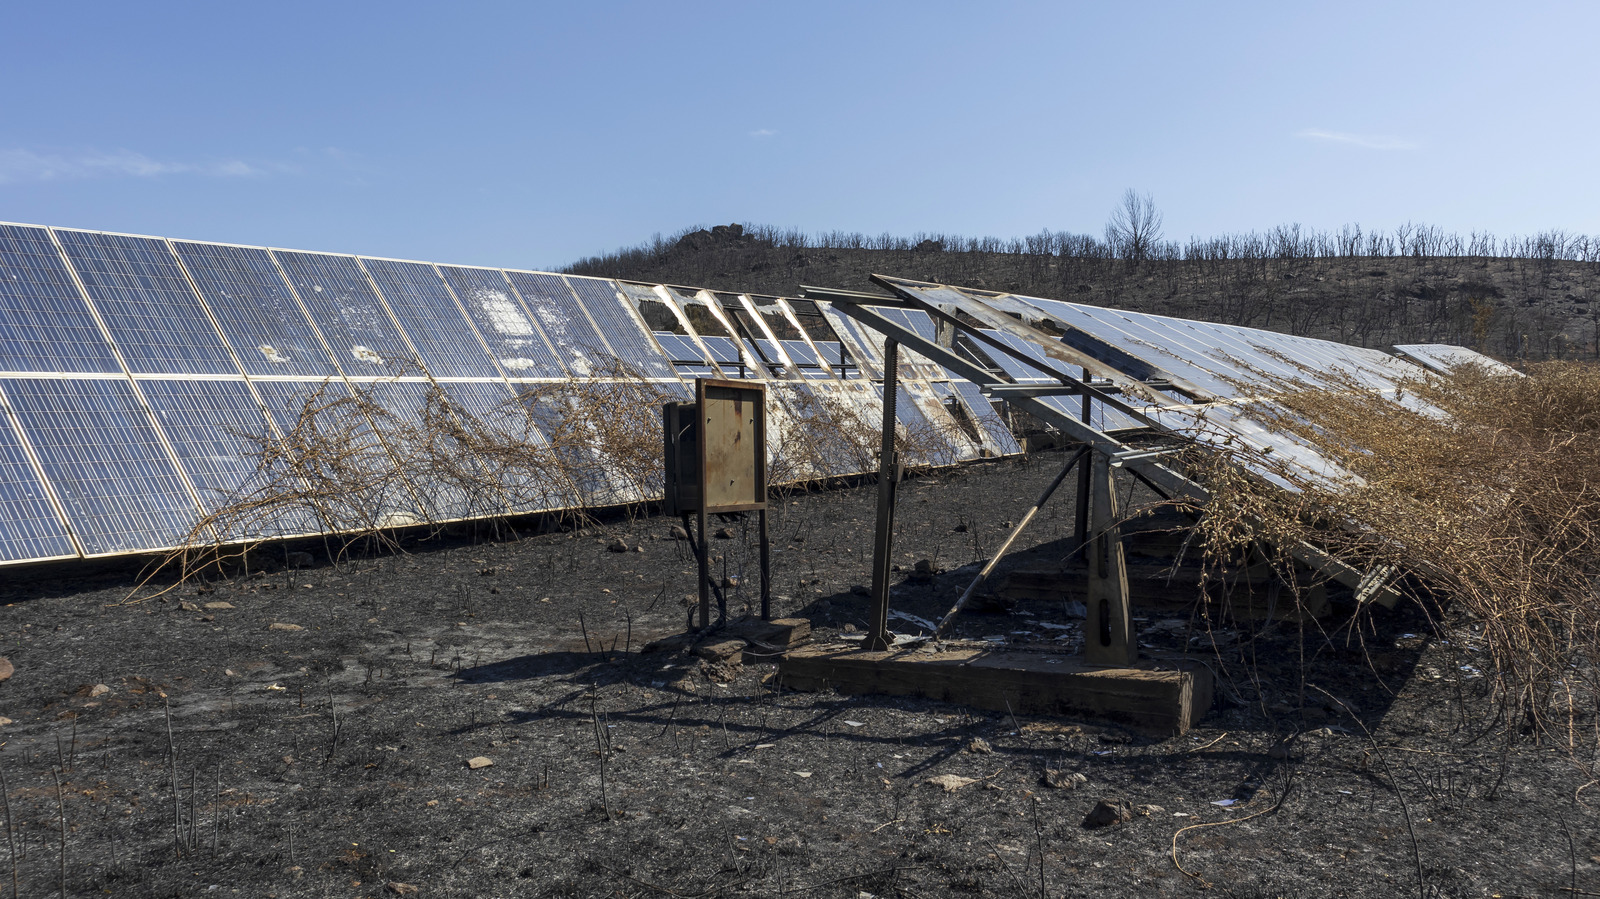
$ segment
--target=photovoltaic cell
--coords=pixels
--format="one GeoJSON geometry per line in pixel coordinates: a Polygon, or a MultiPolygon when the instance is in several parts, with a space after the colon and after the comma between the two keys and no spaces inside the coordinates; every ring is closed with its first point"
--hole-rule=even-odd
{"type": "Polygon", "coordinates": [[[157,239],[64,230],[56,230],[63,249],[131,371],[141,373],[200,374],[239,374],[237,365],[166,243],[157,239]]]}
{"type": "Polygon", "coordinates": [[[566,378],[568,374],[526,313],[500,270],[441,266],[440,271],[490,348],[493,355],[510,378],[566,378]]]}
{"type": "Polygon", "coordinates": [[[90,555],[162,549],[183,544],[197,521],[197,509],[126,380],[90,379],[75,380],[9,379],[0,384],[37,453],[73,527],[90,555]]]}
{"type": "Polygon", "coordinates": [[[0,371],[99,373],[117,373],[123,371],[76,286],[46,228],[0,225],[0,371]]]}
{"type": "Polygon", "coordinates": [[[609,280],[568,276],[567,281],[619,357],[641,375],[648,378],[674,378],[673,370],[641,324],[623,304],[627,301],[619,292],[617,283],[609,280]]]}
{"type": "MultiPolygon", "coordinates": [[[[263,450],[276,440],[261,406],[243,381],[149,379],[140,381],[140,389],[208,514],[260,496],[270,479],[258,468],[263,450]]],[[[230,538],[240,539],[308,534],[318,532],[315,520],[301,510],[286,513],[275,510],[269,517],[252,516],[248,511],[217,521],[230,538]]]]}
{"type": "Polygon", "coordinates": [[[76,556],[76,550],[41,481],[26,455],[9,416],[0,411],[0,562],[10,562],[76,556]]]}
{"type": "Polygon", "coordinates": [[[267,251],[257,248],[174,241],[172,245],[190,273],[247,374],[328,377],[340,374],[267,251]]]}
{"type": "Polygon", "coordinates": [[[586,315],[565,280],[556,275],[508,270],[505,274],[566,366],[580,377],[594,374],[606,367],[611,354],[605,341],[586,315]]]}
{"type": "Polygon", "coordinates": [[[377,284],[381,293],[430,372],[436,377],[475,377],[492,378],[502,376],[472,323],[465,317],[440,276],[431,265],[380,259],[362,259],[361,263],[377,284]]]}
{"type": "Polygon", "coordinates": [[[351,376],[420,374],[415,355],[400,334],[355,258],[351,256],[283,251],[274,251],[274,255],[342,368],[351,376]]]}

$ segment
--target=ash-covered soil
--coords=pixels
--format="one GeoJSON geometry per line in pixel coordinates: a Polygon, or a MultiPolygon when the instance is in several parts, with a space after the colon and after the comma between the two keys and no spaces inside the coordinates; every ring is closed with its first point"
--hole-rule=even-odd
{"type": "MultiPolygon", "coordinates": [[[[1197,731],[1160,740],[1096,722],[1014,717],[928,701],[785,691],[770,665],[710,666],[683,652],[640,652],[646,641],[681,631],[695,566],[671,519],[644,517],[495,541],[459,536],[389,554],[288,569],[276,558],[260,574],[132,594],[127,570],[66,582],[63,569],[5,575],[0,624],[16,675],[0,685],[0,753],[12,849],[0,848],[0,895],[16,876],[24,895],[117,896],[635,896],[1229,895],[1234,896],[1564,896],[1600,894],[1600,814],[1565,748],[1510,741],[1491,718],[1471,641],[1430,639],[1418,610],[1375,611],[1352,631],[1345,597],[1322,622],[1240,625],[1167,608],[1136,608],[1144,643],[1169,650],[1187,644],[1219,671],[1218,706],[1197,731]],[[1101,798],[1126,808],[1132,820],[1094,829],[1082,824],[1101,798]]],[[[907,575],[920,559],[947,573],[896,587],[896,609],[935,619],[1060,465],[1059,453],[911,479],[902,487],[897,552],[907,575]]],[[[871,485],[786,498],[772,512],[775,615],[810,617],[824,642],[863,626],[875,493],[871,485]]],[[[962,619],[962,635],[1046,649],[1075,642],[1071,604],[1033,599],[962,619]]],[[[731,598],[735,615],[755,599],[754,521],[727,521],[732,538],[712,540],[720,576],[743,579],[731,598]]],[[[1019,566],[1049,563],[1072,534],[1070,485],[1025,536],[1019,566]]]]}

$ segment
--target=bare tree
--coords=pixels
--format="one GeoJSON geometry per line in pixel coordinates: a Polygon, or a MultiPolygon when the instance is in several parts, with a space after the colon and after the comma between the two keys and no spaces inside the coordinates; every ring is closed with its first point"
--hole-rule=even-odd
{"type": "Polygon", "coordinates": [[[1130,187],[1125,192],[1119,205],[1113,209],[1106,227],[1106,239],[1117,254],[1132,264],[1137,264],[1150,256],[1162,236],[1163,218],[1149,194],[1140,195],[1130,187]]]}

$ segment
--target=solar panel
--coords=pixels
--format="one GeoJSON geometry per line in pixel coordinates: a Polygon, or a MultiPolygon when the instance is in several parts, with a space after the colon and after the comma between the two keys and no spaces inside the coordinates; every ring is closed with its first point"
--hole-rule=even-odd
{"type": "Polygon", "coordinates": [[[381,381],[359,385],[374,407],[367,411],[376,421],[390,454],[405,461],[403,476],[427,518],[435,522],[456,520],[486,514],[500,505],[500,498],[479,478],[480,471],[455,438],[448,407],[438,402],[434,384],[412,381],[381,381]]]}
{"type": "Polygon", "coordinates": [[[553,353],[538,328],[529,317],[500,270],[442,266],[439,270],[490,348],[491,353],[510,378],[566,378],[568,372],[553,353]]]}
{"type": "Polygon", "coordinates": [[[42,482],[23,448],[8,414],[0,414],[0,563],[74,557],[77,551],[42,482]]]}
{"type": "MultiPolygon", "coordinates": [[[[151,379],[139,381],[140,389],[207,513],[215,514],[237,503],[243,506],[264,496],[272,481],[261,468],[263,450],[277,441],[263,409],[243,380],[193,380],[151,379]]],[[[217,522],[231,540],[317,533],[316,520],[302,509],[274,510],[256,514],[240,507],[235,514],[227,514],[217,522]]]]}
{"type": "Polygon", "coordinates": [[[156,239],[57,229],[61,246],[131,371],[141,373],[204,374],[237,374],[239,368],[166,242],[156,239]]]}
{"type": "Polygon", "coordinates": [[[48,372],[119,373],[123,370],[81,295],[47,229],[13,225],[0,225],[0,371],[48,372]]]}
{"type": "Polygon", "coordinates": [[[959,396],[974,423],[983,433],[994,450],[1002,455],[1013,455],[1022,451],[1010,428],[994,409],[992,401],[983,394],[979,386],[963,379],[949,382],[959,396]]]}
{"type": "Polygon", "coordinates": [[[322,377],[338,376],[339,372],[267,250],[258,248],[174,241],[172,245],[192,277],[247,375],[292,375],[322,377]]]}
{"type": "Polygon", "coordinates": [[[1437,373],[1448,374],[1460,365],[1479,365],[1496,375],[1521,374],[1517,370],[1485,355],[1464,347],[1444,344],[1426,344],[1422,345],[1396,345],[1393,349],[1403,357],[1437,373]]]}
{"type": "Polygon", "coordinates": [[[87,554],[94,555],[163,549],[184,544],[197,520],[197,507],[131,388],[125,379],[35,379],[11,378],[0,383],[46,474],[87,554]]]}
{"type": "Polygon", "coordinates": [[[586,314],[564,279],[557,275],[507,270],[506,275],[567,367],[579,376],[592,375],[607,365],[607,360],[614,356],[608,344],[586,314]]]}
{"type": "Polygon", "coordinates": [[[434,267],[423,263],[365,258],[359,262],[371,276],[430,373],[437,377],[469,377],[494,378],[502,375],[474,325],[468,320],[434,267]]]}
{"type": "Polygon", "coordinates": [[[281,251],[273,253],[343,370],[351,376],[418,374],[416,355],[399,332],[354,256],[281,251]]]}
{"type": "Polygon", "coordinates": [[[476,458],[485,477],[498,486],[501,507],[522,513],[562,508],[562,497],[549,472],[544,470],[547,442],[534,424],[526,409],[504,385],[484,382],[447,382],[440,385],[450,401],[465,414],[464,420],[484,429],[485,438],[506,452],[477,453],[476,458]]]}
{"type": "Polygon", "coordinates": [[[410,487],[353,394],[342,380],[314,381],[257,381],[253,383],[284,439],[299,460],[308,493],[304,506],[319,516],[325,529],[334,532],[411,524],[424,520],[410,487]]]}
{"type": "Polygon", "coordinates": [[[567,281],[611,346],[616,355],[645,378],[673,378],[674,374],[671,367],[651,340],[642,322],[630,312],[616,282],[602,279],[567,276],[567,281]]]}

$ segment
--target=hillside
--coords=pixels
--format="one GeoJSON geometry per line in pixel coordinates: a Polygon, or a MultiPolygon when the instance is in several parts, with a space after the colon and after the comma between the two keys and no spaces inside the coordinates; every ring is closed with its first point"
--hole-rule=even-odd
{"type": "Polygon", "coordinates": [[[878,273],[1275,330],[1368,346],[1438,342],[1470,346],[1503,359],[1596,358],[1600,353],[1600,242],[1553,233],[1525,239],[1463,238],[1427,228],[1402,229],[1395,234],[1303,233],[1297,228],[1156,246],[1147,258],[1134,261],[1093,237],[1048,232],[1032,238],[1008,240],[919,235],[911,239],[834,233],[814,237],[767,227],[736,224],[696,230],[574,263],[566,272],[743,292],[796,295],[801,284],[870,290],[868,274],[878,273]]]}

